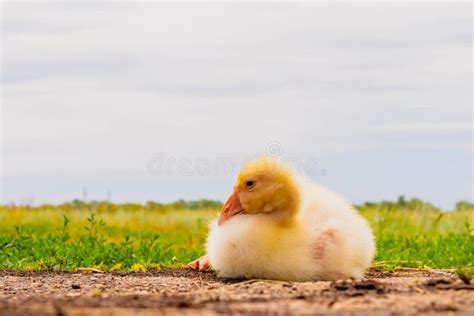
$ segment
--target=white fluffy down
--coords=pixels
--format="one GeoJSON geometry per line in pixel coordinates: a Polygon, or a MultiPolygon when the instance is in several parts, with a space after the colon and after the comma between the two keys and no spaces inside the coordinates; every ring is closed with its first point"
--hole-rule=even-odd
{"type": "Polygon", "coordinates": [[[219,227],[216,220],[210,223],[210,231],[207,242],[207,252],[211,266],[218,271],[219,276],[233,278],[250,277],[293,281],[332,280],[351,278],[360,278],[369,266],[374,255],[374,242],[372,233],[367,223],[348,202],[335,193],[320,186],[300,180],[299,184],[303,200],[295,226],[280,227],[266,215],[237,215],[219,227]]]}

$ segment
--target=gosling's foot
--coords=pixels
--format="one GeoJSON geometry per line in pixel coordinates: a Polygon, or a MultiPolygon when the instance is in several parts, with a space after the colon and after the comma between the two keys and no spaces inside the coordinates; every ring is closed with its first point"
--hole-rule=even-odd
{"type": "Polygon", "coordinates": [[[206,255],[202,256],[200,258],[193,261],[188,264],[188,267],[193,270],[205,271],[209,271],[210,270],[210,266],[208,256],[206,255]]]}

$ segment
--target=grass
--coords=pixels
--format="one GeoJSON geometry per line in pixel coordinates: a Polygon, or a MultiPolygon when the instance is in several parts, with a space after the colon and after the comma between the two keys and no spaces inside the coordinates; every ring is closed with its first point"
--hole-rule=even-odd
{"type": "MultiPolygon", "coordinates": [[[[216,216],[219,210],[218,206],[190,208],[179,206],[151,208],[147,205],[117,205],[102,203],[74,206],[69,205],[32,207],[0,207],[0,269],[31,270],[73,270],[79,268],[93,268],[109,271],[140,271],[172,267],[183,267],[191,260],[203,254],[208,221],[216,216]]],[[[432,268],[444,268],[457,269],[467,276],[472,273],[474,258],[474,210],[443,213],[435,210],[419,211],[402,210],[373,206],[363,206],[360,213],[371,223],[377,242],[377,253],[373,266],[378,269],[389,270],[399,267],[432,268]]]]}

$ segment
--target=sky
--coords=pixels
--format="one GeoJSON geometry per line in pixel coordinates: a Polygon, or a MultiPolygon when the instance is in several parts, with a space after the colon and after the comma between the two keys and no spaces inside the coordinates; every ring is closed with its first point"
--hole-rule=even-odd
{"type": "Polygon", "coordinates": [[[472,7],[471,3],[240,3],[158,3],[148,2],[68,3],[59,1],[35,3],[2,2],[1,37],[2,190],[1,203],[57,203],[78,198],[119,202],[167,201],[204,198],[223,200],[230,193],[239,166],[253,157],[267,154],[288,161],[308,177],[339,192],[354,203],[396,198],[400,195],[421,198],[449,210],[459,200],[473,200],[472,43],[472,7]]]}

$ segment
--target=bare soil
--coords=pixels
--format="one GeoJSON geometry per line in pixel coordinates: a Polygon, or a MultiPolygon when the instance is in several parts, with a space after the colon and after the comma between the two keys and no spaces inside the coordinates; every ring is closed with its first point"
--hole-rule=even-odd
{"type": "Polygon", "coordinates": [[[262,314],[269,315],[292,314],[313,315],[317,314],[348,315],[362,314],[369,315],[431,314],[444,315],[450,314],[463,315],[474,315],[474,285],[459,279],[452,273],[438,270],[428,271],[369,272],[365,279],[330,282],[287,282],[263,280],[220,280],[212,273],[197,272],[184,269],[174,269],[141,273],[30,272],[0,271],[0,315],[141,315],[250,314],[262,314]]]}

